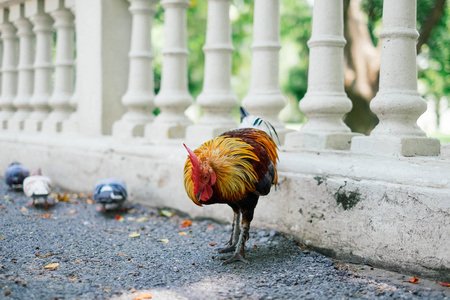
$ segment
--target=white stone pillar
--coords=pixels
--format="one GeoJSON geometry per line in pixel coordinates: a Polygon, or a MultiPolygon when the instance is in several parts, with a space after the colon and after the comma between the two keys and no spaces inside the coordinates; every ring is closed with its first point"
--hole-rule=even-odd
{"type": "Polygon", "coordinates": [[[13,116],[14,112],[13,101],[16,96],[17,88],[17,57],[16,53],[17,47],[17,42],[16,29],[13,24],[9,20],[9,10],[3,7],[0,10],[0,25],[1,39],[3,43],[2,71],[2,89],[0,99],[0,129],[7,129],[8,120],[13,116]]]}
{"type": "MultiPolygon", "coordinates": [[[[62,131],[65,133],[69,133],[71,134],[78,133],[78,115],[79,115],[77,110],[78,106],[78,99],[79,97],[78,86],[77,82],[80,80],[77,77],[79,76],[77,70],[77,62],[78,61],[74,60],[74,66],[73,71],[75,79],[74,82],[74,91],[70,98],[69,103],[71,107],[72,112],[68,119],[64,120],[62,124],[62,131]]],[[[76,34],[76,26],[77,28],[76,22],[77,18],[76,17],[76,0],[65,0],[65,6],[71,11],[74,16],[74,21],[73,19],[74,27],[74,37],[76,34]]],[[[77,48],[76,44],[74,47],[77,48]]]]}
{"type": "Polygon", "coordinates": [[[12,104],[18,109],[8,123],[8,129],[14,132],[17,132],[23,130],[25,121],[31,112],[30,100],[33,92],[33,82],[34,70],[33,66],[34,58],[34,42],[32,29],[32,25],[25,16],[25,11],[24,4],[17,3],[10,6],[10,13],[9,18],[14,24],[17,29],[17,35],[19,38],[19,52],[18,73],[17,94],[12,104]]]}
{"type": "Polygon", "coordinates": [[[189,52],[187,48],[187,23],[186,12],[190,4],[189,0],[163,0],[161,3],[165,11],[164,22],[164,36],[165,42],[163,50],[162,76],[161,81],[161,88],[155,100],[155,106],[159,107],[161,111],[152,124],[148,124],[145,129],[145,135],[147,139],[158,140],[170,138],[184,138],[186,127],[191,124],[190,120],[186,117],[184,113],[187,107],[192,104],[193,99],[188,90],[188,82],[187,59],[189,52]]]}
{"type": "Polygon", "coordinates": [[[300,109],[304,112],[308,119],[305,125],[297,132],[287,134],[285,144],[286,148],[302,148],[319,150],[326,149],[346,150],[350,149],[351,138],[355,136],[342,120],[344,115],[351,110],[352,106],[351,100],[347,97],[344,88],[344,47],[346,43],[343,33],[343,1],[339,0],[314,0],[312,32],[311,39],[307,42],[310,49],[310,56],[308,76],[308,89],[306,95],[300,102],[300,109]]]}
{"type": "Polygon", "coordinates": [[[197,99],[197,103],[202,107],[204,114],[200,119],[197,125],[192,125],[187,128],[186,137],[192,143],[200,143],[217,136],[227,130],[237,127],[237,123],[230,113],[232,109],[238,105],[238,100],[231,88],[232,53],[234,49],[232,44],[231,33],[231,25],[229,17],[229,9],[231,0],[208,0],[207,28],[206,37],[206,42],[203,48],[205,55],[205,66],[203,88],[202,92],[197,99]]]}
{"type": "Polygon", "coordinates": [[[131,4],[129,10],[132,16],[131,48],[129,53],[130,65],[128,76],[128,89],[126,93],[122,98],[122,103],[127,110],[120,120],[114,123],[113,128],[113,136],[121,138],[128,138],[136,136],[144,136],[144,126],[153,120],[154,98],[153,56],[151,41],[151,36],[152,26],[157,0],[128,0],[131,4]]]}
{"type": "Polygon", "coordinates": [[[52,90],[52,77],[53,67],[52,63],[53,37],[53,20],[44,10],[44,0],[30,0],[25,2],[25,14],[34,25],[33,30],[36,35],[35,57],[34,66],[34,89],[30,104],[33,108],[33,112],[25,122],[25,126],[24,130],[29,133],[33,133],[41,130],[43,121],[47,118],[50,110],[48,103],[52,90]]]}
{"type": "Polygon", "coordinates": [[[56,48],[54,86],[53,93],[48,102],[53,110],[43,124],[43,132],[50,133],[60,132],[62,128],[62,122],[68,119],[72,111],[70,102],[73,92],[73,79],[74,57],[74,17],[70,10],[65,7],[64,0],[46,0],[45,5],[46,12],[50,14],[55,21],[54,26],[56,29],[56,48]]]}
{"type": "Polygon", "coordinates": [[[252,62],[251,69],[250,88],[249,92],[242,102],[242,106],[250,113],[261,117],[265,120],[270,122],[276,129],[281,143],[283,143],[285,135],[288,131],[280,120],[278,116],[280,112],[286,104],[287,100],[282,93],[279,84],[279,51],[281,47],[280,42],[280,4],[279,0],[259,0],[254,2],[253,38],[252,49],[252,62]]]}
{"type": "Polygon", "coordinates": [[[417,126],[417,118],[426,111],[426,103],[417,90],[416,42],[419,35],[416,29],[416,10],[417,4],[416,0],[384,0],[383,9],[383,26],[380,36],[382,44],[379,91],[371,103],[371,110],[378,115],[380,121],[369,137],[362,137],[354,138],[352,142],[352,150],[359,152],[381,155],[402,156],[435,156],[440,154],[440,142],[436,139],[427,138],[424,132],[417,126]]]}

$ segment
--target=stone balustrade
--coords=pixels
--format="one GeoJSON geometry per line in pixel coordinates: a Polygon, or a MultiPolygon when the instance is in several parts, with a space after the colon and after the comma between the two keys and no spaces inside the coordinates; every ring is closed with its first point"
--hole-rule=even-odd
{"type": "MultiPolygon", "coordinates": [[[[188,90],[187,63],[188,56],[186,12],[190,4],[185,0],[165,0],[161,2],[165,15],[165,45],[163,51],[163,68],[160,92],[155,99],[152,64],[153,58],[151,34],[157,0],[129,0],[127,13],[132,24],[129,30],[100,50],[114,55],[114,44],[123,43],[122,38],[128,37],[128,62],[125,74],[111,75],[111,82],[120,81],[127,86],[120,99],[114,98],[102,99],[102,106],[88,101],[90,90],[85,90],[81,93],[74,79],[75,53],[75,26],[76,0],[28,0],[24,1],[2,1],[0,16],[0,30],[3,47],[2,62],[2,86],[0,99],[2,130],[18,132],[55,134],[61,132],[64,123],[68,134],[83,133],[79,126],[89,117],[108,118],[106,106],[122,107],[121,118],[109,119],[110,128],[103,128],[100,133],[111,132],[115,138],[145,137],[145,141],[161,143],[183,138],[198,143],[238,125],[229,112],[239,104],[231,85],[231,55],[233,51],[231,28],[228,12],[231,2],[227,0],[208,0],[206,42],[203,49],[205,55],[205,69],[203,90],[196,100],[204,113],[195,125],[183,113],[194,102],[188,90]],[[161,112],[155,119],[152,111],[157,106],[161,112]],[[79,101],[84,102],[84,109],[79,107],[79,101]]],[[[424,109],[424,102],[417,91],[414,43],[418,36],[411,17],[417,13],[410,2],[391,4],[410,8],[401,12],[385,11],[384,24],[380,38],[390,40],[383,49],[379,93],[372,103],[372,108],[382,120],[369,138],[351,132],[341,119],[353,106],[344,91],[343,24],[343,4],[339,1],[317,0],[314,5],[312,35],[308,44],[310,51],[308,90],[299,107],[309,119],[300,131],[289,133],[278,117],[286,102],[279,85],[280,12],[278,0],[259,0],[255,4],[252,65],[249,90],[241,104],[251,112],[271,122],[277,130],[287,151],[318,150],[342,150],[410,156],[419,155],[439,155],[439,141],[426,138],[415,122],[424,109]],[[398,70],[402,70],[402,76],[398,75],[398,70]]],[[[92,18],[92,14],[80,8],[81,21],[92,18]]],[[[78,30],[77,35],[82,43],[85,32],[78,30]]],[[[77,72],[77,81],[87,80],[77,72]]],[[[78,66],[88,71],[92,65],[78,66]]],[[[85,64],[91,63],[91,59],[85,59],[85,64]]]]}
{"type": "MultiPolygon", "coordinates": [[[[229,11],[232,0],[208,0],[207,25],[205,44],[203,48],[205,59],[203,89],[195,101],[204,114],[197,120],[190,120],[184,112],[195,102],[188,89],[188,50],[187,12],[190,2],[186,0],[125,0],[117,1],[87,0],[0,0],[1,83],[0,89],[0,166],[4,168],[14,159],[38,167],[55,179],[57,185],[73,190],[88,190],[99,176],[124,176],[135,200],[155,206],[169,206],[200,216],[224,218],[219,208],[208,208],[199,213],[186,199],[182,182],[182,170],[186,156],[182,142],[194,147],[238,125],[231,112],[240,102],[231,85],[233,43],[229,11]],[[154,93],[152,26],[158,5],[162,5],[164,20],[164,46],[162,50],[162,75],[159,93],[154,93]],[[154,108],[159,108],[160,115],[153,115],[154,108]]],[[[416,125],[417,118],[425,111],[425,102],[418,93],[415,44],[418,36],[416,29],[416,0],[384,0],[381,65],[379,92],[370,105],[381,121],[369,137],[354,133],[343,123],[343,116],[351,110],[352,105],[344,90],[344,66],[343,5],[341,0],[314,0],[307,92],[299,107],[309,119],[299,131],[288,130],[277,116],[287,102],[279,84],[280,18],[280,0],[256,0],[254,10],[252,55],[249,90],[241,104],[251,112],[271,122],[280,135],[280,190],[261,201],[255,216],[256,224],[280,226],[307,244],[322,249],[332,249],[335,257],[355,256],[382,265],[381,257],[400,268],[405,266],[424,273],[450,268],[450,260],[444,254],[449,247],[448,240],[432,241],[427,230],[435,230],[434,237],[446,236],[445,226],[437,228],[436,223],[449,224],[450,159],[448,147],[441,146],[438,140],[428,138],[416,125]],[[425,233],[417,233],[409,244],[403,228],[411,228],[408,234],[424,227],[425,233]],[[397,239],[390,239],[390,230],[396,230],[397,239]],[[408,243],[408,254],[404,254],[402,243],[408,243]],[[404,204],[410,200],[421,209],[404,204]]]]}

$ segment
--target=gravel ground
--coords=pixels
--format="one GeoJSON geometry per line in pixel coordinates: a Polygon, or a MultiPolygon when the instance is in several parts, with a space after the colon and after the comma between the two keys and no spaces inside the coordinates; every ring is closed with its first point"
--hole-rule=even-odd
{"type": "MultiPolygon", "coordinates": [[[[192,220],[192,225],[182,228],[183,223],[188,217],[160,211],[131,203],[128,213],[100,213],[92,202],[81,194],[69,195],[70,202],[61,201],[48,209],[26,206],[29,201],[21,192],[8,191],[2,180],[0,188],[0,299],[142,299],[151,294],[153,299],[384,299],[450,299],[450,289],[441,286],[435,282],[421,279],[418,284],[403,283],[412,277],[372,268],[368,266],[349,265],[335,261],[299,245],[290,237],[278,232],[252,228],[247,246],[246,257],[251,261],[250,266],[239,263],[223,266],[215,249],[228,239],[231,226],[208,220],[192,220]],[[44,268],[53,263],[58,263],[57,268],[44,268]]],[[[232,216],[232,210],[224,205],[224,212],[232,216]]]]}

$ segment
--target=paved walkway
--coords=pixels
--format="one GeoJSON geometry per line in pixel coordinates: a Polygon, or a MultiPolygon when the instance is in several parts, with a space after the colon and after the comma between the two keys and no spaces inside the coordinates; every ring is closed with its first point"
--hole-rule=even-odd
{"type": "MultiPolygon", "coordinates": [[[[293,239],[278,232],[252,228],[246,256],[250,261],[250,265],[234,264],[223,266],[215,249],[229,238],[230,226],[209,221],[193,220],[190,225],[187,217],[132,204],[128,213],[98,213],[94,204],[82,194],[70,195],[49,209],[27,206],[28,199],[20,192],[7,191],[2,180],[0,187],[0,299],[144,299],[150,295],[155,299],[387,299],[450,299],[450,289],[442,287],[438,283],[420,278],[418,284],[404,283],[412,277],[363,266],[340,263],[298,245],[293,239]]],[[[224,212],[232,216],[231,208],[224,206],[224,212]]]]}

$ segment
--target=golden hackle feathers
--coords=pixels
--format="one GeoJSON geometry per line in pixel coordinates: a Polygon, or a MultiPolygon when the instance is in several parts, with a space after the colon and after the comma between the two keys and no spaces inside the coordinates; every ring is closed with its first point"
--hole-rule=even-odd
{"type": "MultiPolygon", "coordinates": [[[[255,190],[254,184],[258,179],[255,171],[249,160],[260,161],[254,152],[252,147],[238,138],[230,138],[226,136],[220,136],[203,144],[197,149],[194,152],[198,159],[202,168],[206,166],[211,168],[215,171],[216,177],[215,189],[222,195],[222,197],[231,201],[236,201],[242,199],[246,193],[255,190]]],[[[192,164],[189,158],[186,162],[184,172],[184,184],[188,195],[196,205],[201,205],[197,199],[194,190],[194,184],[192,181],[192,164]]]]}

